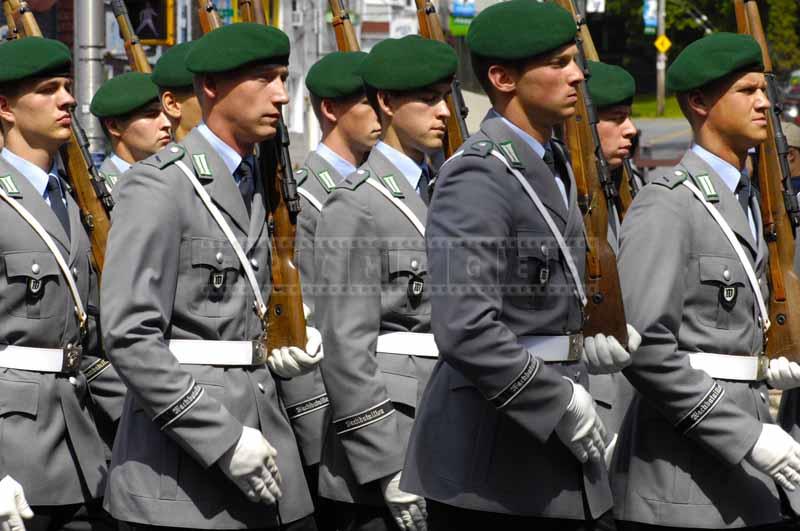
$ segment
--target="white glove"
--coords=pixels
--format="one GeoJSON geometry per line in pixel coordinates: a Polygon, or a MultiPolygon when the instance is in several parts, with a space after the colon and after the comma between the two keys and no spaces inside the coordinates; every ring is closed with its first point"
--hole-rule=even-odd
{"type": "Polygon", "coordinates": [[[292,346],[273,349],[267,361],[269,368],[276,374],[283,378],[289,379],[309,372],[314,369],[323,358],[322,340],[320,332],[316,328],[310,327],[306,327],[307,339],[307,344],[305,350],[292,346]]]}
{"type": "Polygon", "coordinates": [[[584,338],[583,361],[587,364],[590,374],[605,374],[619,371],[631,363],[631,354],[637,350],[641,343],[641,336],[631,325],[627,325],[628,341],[628,349],[623,348],[615,337],[598,334],[593,337],[584,338]]]}
{"type": "Polygon", "coordinates": [[[268,442],[259,430],[244,426],[238,443],[221,457],[218,462],[220,468],[245,494],[251,502],[262,502],[268,505],[273,505],[282,495],[279,485],[283,481],[274,459],[277,455],[276,451],[268,442]]]}
{"type": "Polygon", "coordinates": [[[760,435],[756,443],[746,458],[754,467],[767,474],[775,481],[789,491],[793,491],[800,483],[800,445],[787,433],[780,426],[773,424],[764,424],[760,435]]]}
{"type": "Polygon", "coordinates": [[[25,527],[23,523],[23,519],[27,520],[31,519],[34,515],[25,498],[22,486],[10,476],[6,475],[0,482],[0,530],[5,531],[24,531],[25,527]]]}
{"type": "Polygon", "coordinates": [[[776,389],[780,389],[785,390],[800,387],[800,366],[795,362],[790,362],[785,356],[780,358],[770,360],[769,367],[767,370],[767,381],[770,386],[776,389]]]}
{"type": "Polygon", "coordinates": [[[607,433],[605,427],[596,412],[593,399],[584,387],[565,378],[573,386],[573,394],[566,411],[555,429],[557,435],[581,463],[585,463],[589,460],[604,464],[605,444],[607,433]]]}
{"type": "Polygon", "coordinates": [[[385,477],[380,480],[381,489],[386,503],[399,528],[404,531],[426,531],[426,526],[427,512],[425,499],[416,495],[402,491],[399,487],[401,476],[401,471],[394,475],[385,477]]]}

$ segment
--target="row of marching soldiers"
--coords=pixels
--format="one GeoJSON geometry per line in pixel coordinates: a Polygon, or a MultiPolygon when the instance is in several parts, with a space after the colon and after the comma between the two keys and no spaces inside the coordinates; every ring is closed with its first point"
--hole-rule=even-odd
{"type": "MultiPolygon", "coordinates": [[[[467,36],[473,69],[493,105],[477,132],[436,173],[427,163],[442,147],[457,56],[447,44],[415,37],[384,40],[367,53],[336,51],[313,65],[305,80],[323,137],[297,174],[302,199],[296,257],[305,288],[308,345],[272,349],[266,364],[252,353],[264,329],[254,309],[271,295],[271,258],[263,178],[253,155],[255,145],[277,135],[291,45],[281,30],[255,24],[229,25],[165,52],[151,74],[127,73],[103,84],[91,104],[114,148],[101,169],[116,198],[101,284],[91,265],[89,239],[56,158],[71,133],[71,56],[58,41],[31,37],[0,45],[0,121],[5,142],[0,158],[0,514],[2,529],[244,529],[437,530],[479,528],[524,530],[796,528],[800,507],[800,444],[795,440],[800,366],[783,358],[766,362],[763,354],[767,251],[756,191],[745,168],[748,151],[766,139],[769,108],[760,47],[750,36],[718,33],[689,44],[668,69],[668,82],[693,130],[693,143],[678,165],[654,178],[638,193],[621,226],[611,226],[628,320],[626,345],[605,333],[583,338],[586,245],[570,157],[552,131],[573,115],[584,73],[576,63],[576,25],[570,14],[554,4],[512,0],[486,8],[473,20],[467,36]],[[768,389],[785,389],[780,428],[768,407],[768,389]]],[[[629,155],[635,131],[630,118],[634,79],[620,67],[591,62],[588,89],[598,109],[603,153],[614,169],[629,155]]],[[[800,149],[794,129],[789,143],[800,149]]]]}

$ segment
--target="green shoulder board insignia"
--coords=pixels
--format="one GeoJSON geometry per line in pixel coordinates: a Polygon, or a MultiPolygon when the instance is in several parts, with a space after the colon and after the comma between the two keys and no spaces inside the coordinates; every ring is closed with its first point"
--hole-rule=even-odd
{"type": "Polygon", "coordinates": [[[468,156],[470,155],[483,157],[484,158],[488,156],[494,148],[494,144],[490,141],[486,140],[482,140],[472,144],[466,149],[463,152],[463,156],[468,156]]]}
{"type": "Polygon", "coordinates": [[[301,186],[305,182],[308,177],[308,170],[304,168],[299,168],[301,169],[296,170],[294,174],[297,186],[301,186]]]}
{"type": "Polygon", "coordinates": [[[512,166],[518,167],[522,166],[521,160],[519,158],[515,150],[511,141],[506,141],[499,144],[500,148],[507,159],[512,166]]]}
{"type": "Polygon", "coordinates": [[[176,144],[172,144],[167,147],[156,154],[142,161],[142,163],[161,169],[166,167],[183,157],[185,151],[182,146],[176,144]]]}
{"type": "Polygon", "coordinates": [[[706,200],[710,202],[714,202],[718,201],[719,197],[708,174],[701,174],[694,177],[694,180],[701,190],[706,198],[706,200]]]}
{"type": "Polygon", "coordinates": [[[317,176],[318,180],[325,190],[329,193],[336,187],[336,184],[327,170],[320,172],[317,176]]]}
{"type": "Polygon", "coordinates": [[[358,187],[369,179],[370,175],[370,171],[363,169],[358,169],[357,171],[352,173],[348,176],[336,186],[336,189],[341,189],[356,190],[358,187]]]}
{"type": "Polygon", "coordinates": [[[119,176],[116,174],[102,174],[105,180],[109,187],[110,188],[111,188],[115,187],[118,181],[119,176]]]}
{"type": "Polygon", "coordinates": [[[213,176],[205,154],[201,153],[192,155],[193,163],[195,170],[199,176],[206,177],[213,176]]]}
{"type": "Polygon", "coordinates": [[[0,178],[0,186],[2,186],[5,192],[11,197],[23,197],[15,182],[11,175],[6,175],[1,177],[0,178]]]}
{"type": "Polygon", "coordinates": [[[400,189],[393,175],[392,174],[382,177],[382,179],[386,186],[391,192],[393,196],[398,198],[402,198],[405,196],[400,189]]]}

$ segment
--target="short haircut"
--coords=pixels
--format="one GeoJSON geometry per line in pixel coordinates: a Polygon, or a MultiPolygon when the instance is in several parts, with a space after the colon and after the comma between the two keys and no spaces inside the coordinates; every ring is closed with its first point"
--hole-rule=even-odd
{"type": "Polygon", "coordinates": [[[530,62],[546,54],[532,57],[512,60],[485,57],[476,54],[471,54],[471,61],[473,72],[481,87],[489,98],[493,104],[495,96],[495,89],[488,77],[488,72],[492,65],[496,65],[520,71],[524,69],[530,62]]]}

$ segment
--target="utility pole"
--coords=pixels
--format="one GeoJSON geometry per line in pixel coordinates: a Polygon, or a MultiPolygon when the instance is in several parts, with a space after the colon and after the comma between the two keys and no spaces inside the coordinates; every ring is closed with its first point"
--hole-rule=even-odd
{"type": "Polygon", "coordinates": [[[106,140],[98,121],[90,112],[90,104],[93,97],[103,80],[103,69],[102,60],[105,47],[105,8],[103,0],[74,0],[74,36],[75,78],[77,86],[75,92],[77,102],[76,111],[76,116],[85,130],[90,143],[90,150],[93,155],[104,156],[106,140]]]}
{"type": "MultiPolygon", "coordinates": [[[[665,108],[665,80],[666,62],[667,58],[666,53],[659,51],[657,58],[657,116],[663,116],[665,108]]],[[[659,38],[665,35],[666,0],[658,0],[658,25],[657,32],[659,38]]]]}

